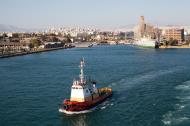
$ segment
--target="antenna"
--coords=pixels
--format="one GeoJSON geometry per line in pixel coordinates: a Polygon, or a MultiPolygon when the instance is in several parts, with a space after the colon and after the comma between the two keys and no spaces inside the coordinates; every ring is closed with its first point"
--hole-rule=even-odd
{"type": "Polygon", "coordinates": [[[80,73],[79,78],[80,76],[80,82],[83,83],[84,81],[84,73],[83,69],[85,65],[84,58],[85,57],[83,57],[80,62],[80,73]]]}

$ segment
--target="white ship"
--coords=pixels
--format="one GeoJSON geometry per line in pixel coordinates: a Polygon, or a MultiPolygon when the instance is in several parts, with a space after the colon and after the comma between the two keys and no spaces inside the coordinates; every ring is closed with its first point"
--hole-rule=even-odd
{"type": "Polygon", "coordinates": [[[134,45],[141,46],[139,47],[152,48],[159,48],[159,42],[157,40],[153,39],[146,38],[142,38],[139,40],[134,42],[134,45]]]}

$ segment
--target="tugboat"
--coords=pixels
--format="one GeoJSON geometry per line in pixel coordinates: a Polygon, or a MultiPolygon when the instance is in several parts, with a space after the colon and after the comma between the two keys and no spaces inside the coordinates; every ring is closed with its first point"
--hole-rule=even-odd
{"type": "Polygon", "coordinates": [[[97,88],[96,86],[96,82],[91,80],[92,79],[86,80],[86,76],[85,78],[83,70],[85,64],[84,63],[84,57],[80,62],[80,70],[79,79],[73,81],[73,83],[71,89],[71,94],[70,99],[65,99],[62,104],[59,110],[59,112],[62,112],[66,114],[77,114],[86,113],[93,109],[94,108],[99,104],[104,101],[109,97],[112,96],[112,89],[107,87],[101,88],[97,88]]]}

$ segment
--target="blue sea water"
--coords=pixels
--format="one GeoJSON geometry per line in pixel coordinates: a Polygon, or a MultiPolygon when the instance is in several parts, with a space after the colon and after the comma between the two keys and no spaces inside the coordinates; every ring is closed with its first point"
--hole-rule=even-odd
{"type": "Polygon", "coordinates": [[[190,126],[190,49],[147,49],[128,46],[97,46],[99,47],[87,48],[78,48],[68,49],[16,57],[0,59],[0,126],[118,126],[190,126]],[[85,74],[95,78],[100,87],[107,86],[112,88],[114,92],[112,97],[97,107],[95,111],[85,114],[68,116],[58,112],[59,106],[65,98],[69,98],[70,94],[70,87],[74,77],[78,76],[79,72],[79,62],[82,57],[84,57],[86,62],[85,70],[85,74]]]}

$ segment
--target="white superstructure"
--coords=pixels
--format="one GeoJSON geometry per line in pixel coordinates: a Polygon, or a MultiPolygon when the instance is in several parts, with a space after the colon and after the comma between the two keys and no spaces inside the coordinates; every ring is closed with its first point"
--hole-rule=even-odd
{"type": "Polygon", "coordinates": [[[71,90],[71,96],[70,100],[73,101],[82,102],[86,101],[90,101],[92,100],[92,96],[95,92],[95,94],[98,93],[97,89],[95,84],[91,85],[88,85],[86,80],[84,76],[84,70],[83,72],[84,64],[84,59],[82,59],[80,63],[80,69],[79,80],[74,80],[73,83],[71,90]]]}

